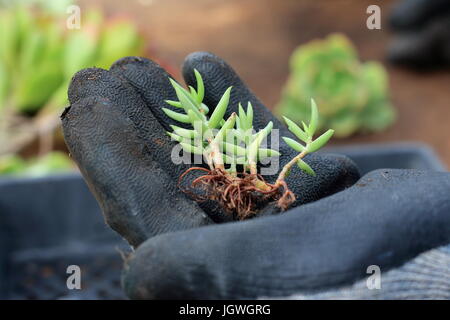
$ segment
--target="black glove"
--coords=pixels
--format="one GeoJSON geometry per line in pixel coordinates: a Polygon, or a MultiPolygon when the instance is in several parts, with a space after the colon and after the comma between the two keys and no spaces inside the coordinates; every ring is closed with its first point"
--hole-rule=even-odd
{"type": "MultiPolygon", "coordinates": [[[[422,172],[410,170],[378,170],[368,174],[351,188],[318,201],[292,209],[285,214],[237,223],[231,223],[160,235],[150,239],[140,246],[125,267],[124,283],[127,294],[133,298],[145,298],[246,299],[260,297],[283,297],[294,294],[309,294],[321,292],[333,292],[338,288],[347,286],[364,277],[368,277],[367,268],[376,264],[382,271],[382,289],[377,293],[383,297],[396,298],[390,295],[394,289],[383,291],[384,280],[403,285],[396,295],[419,294],[434,287],[450,294],[449,270],[450,254],[444,260],[434,259],[435,268],[420,269],[405,275],[399,274],[384,278],[389,270],[402,265],[422,252],[450,242],[450,173],[422,172]],[[434,279],[436,274],[448,276],[442,279],[434,279]],[[424,275],[427,281],[414,281],[424,275]]],[[[429,296],[425,298],[442,298],[442,296],[429,296]]]]}
{"type": "MultiPolygon", "coordinates": [[[[284,296],[296,293],[322,291],[352,283],[364,276],[368,266],[376,264],[384,271],[402,264],[422,252],[450,241],[450,205],[448,198],[450,187],[450,174],[394,170],[373,172],[349,189],[310,204],[302,205],[276,216],[195,228],[225,220],[209,203],[202,208],[177,189],[178,177],[187,167],[171,163],[170,154],[173,144],[164,133],[170,122],[160,110],[164,99],[174,99],[174,93],[167,80],[167,74],[156,64],[142,58],[125,58],[114,64],[110,70],[88,69],[80,72],[74,78],[69,91],[70,106],[62,115],[65,138],[71,153],[103,209],[107,223],[138,249],[127,261],[124,273],[124,287],[131,298],[253,298],[263,296],[284,296]]],[[[227,86],[234,85],[230,106],[236,107],[238,101],[251,101],[255,109],[255,125],[258,130],[270,120],[274,121],[274,127],[285,130],[250,92],[230,67],[218,57],[205,53],[195,53],[187,58],[183,70],[187,83],[196,87],[191,75],[193,68],[199,70],[205,80],[206,104],[214,107],[227,86]]],[[[298,199],[296,205],[320,199],[352,185],[359,176],[354,164],[345,157],[328,155],[312,155],[305,159],[318,174],[311,179],[298,170],[293,171],[288,182],[298,199]]],[[[288,151],[282,145],[282,165],[286,160],[288,151]]]]}
{"type": "Polygon", "coordinates": [[[394,40],[389,50],[388,57],[390,61],[396,63],[422,69],[450,66],[450,1],[446,0],[403,0],[394,9],[390,17],[390,24],[392,28],[397,35],[394,40]]]}
{"type": "MultiPolygon", "coordinates": [[[[71,105],[62,115],[65,138],[70,151],[92,191],[103,209],[107,223],[133,245],[137,246],[148,238],[161,233],[192,228],[216,222],[229,221],[229,216],[221,211],[214,203],[209,202],[197,204],[188,198],[177,186],[180,175],[187,169],[188,165],[175,165],[171,160],[171,154],[174,143],[165,133],[173,122],[162,111],[161,107],[168,107],[164,100],[177,98],[169,80],[169,76],[160,66],[144,58],[129,57],[117,61],[109,71],[93,68],[80,71],[73,77],[68,94],[71,105]]],[[[291,135],[268,110],[253,95],[229,66],[218,57],[207,53],[198,53],[188,57],[184,66],[185,81],[190,85],[196,86],[195,80],[190,77],[195,67],[202,74],[205,84],[205,104],[215,106],[228,86],[233,85],[229,114],[237,109],[238,101],[251,101],[254,107],[254,125],[256,130],[263,128],[270,121],[274,121],[274,127],[282,130],[281,135],[291,135]]],[[[317,173],[315,178],[294,169],[287,181],[298,200],[294,205],[315,201],[352,185],[359,177],[358,170],[352,161],[341,155],[311,155],[304,158],[317,173]]],[[[292,158],[292,150],[283,143],[280,147],[282,165],[292,158]]],[[[265,210],[265,214],[277,213],[277,210],[265,210]]],[[[270,181],[275,177],[265,177],[270,181]]]]}

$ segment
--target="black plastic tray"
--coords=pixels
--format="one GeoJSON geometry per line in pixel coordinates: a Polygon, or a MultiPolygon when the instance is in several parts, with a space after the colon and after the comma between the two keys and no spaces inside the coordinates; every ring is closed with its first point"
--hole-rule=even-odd
{"type": "Polygon", "coordinates": [[[424,144],[410,143],[396,143],[394,144],[376,144],[354,145],[348,146],[323,148],[324,152],[332,152],[346,155],[352,159],[358,166],[362,175],[374,170],[382,168],[403,169],[416,169],[440,171],[448,171],[443,164],[431,148],[424,144]]]}
{"type": "MultiPolygon", "coordinates": [[[[68,174],[36,179],[22,179],[0,178],[0,298],[5,299],[118,299],[125,298],[120,287],[120,278],[122,259],[117,249],[128,252],[128,247],[122,239],[106,226],[99,207],[79,174],[68,174]],[[81,269],[81,290],[68,290],[66,283],[68,275],[66,272],[68,265],[78,265],[81,269]]],[[[433,152],[424,145],[397,144],[395,145],[371,145],[331,148],[325,151],[345,154],[352,158],[359,166],[362,174],[378,168],[415,168],[442,171],[446,169],[433,152]]]]}
{"type": "Polygon", "coordinates": [[[120,276],[122,260],[118,250],[129,250],[127,245],[119,236],[106,226],[97,203],[78,173],[33,179],[0,179],[0,299],[91,299],[124,298],[120,285],[120,276]],[[66,283],[69,274],[66,273],[68,265],[78,265],[81,270],[81,290],[68,290],[66,283]]]}

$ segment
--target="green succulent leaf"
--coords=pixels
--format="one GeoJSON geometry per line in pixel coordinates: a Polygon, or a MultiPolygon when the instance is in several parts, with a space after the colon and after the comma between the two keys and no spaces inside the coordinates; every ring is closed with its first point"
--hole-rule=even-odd
{"type": "Polygon", "coordinates": [[[307,133],[303,131],[300,127],[291,120],[288,118],[283,116],[284,119],[288,127],[289,131],[293,133],[297,138],[306,143],[308,142],[310,138],[309,137],[307,133]]]}
{"type": "Polygon", "coordinates": [[[190,144],[184,142],[180,142],[180,144],[182,147],[183,151],[193,154],[199,155],[203,155],[203,148],[198,146],[194,146],[190,144]]]}
{"type": "MultiPolygon", "coordinates": [[[[249,163],[256,163],[259,147],[256,138],[250,145],[248,149],[248,155],[249,163]]],[[[258,134],[261,135],[261,132],[258,134]]]]}
{"type": "Polygon", "coordinates": [[[226,112],[228,105],[231,91],[232,87],[229,87],[225,92],[218,103],[212,114],[208,123],[208,127],[212,129],[216,128],[218,127],[226,112]]]}
{"type": "Polygon", "coordinates": [[[247,119],[247,128],[250,129],[253,127],[253,108],[251,102],[249,101],[247,105],[247,115],[246,113],[247,119]]]}
{"type": "Polygon", "coordinates": [[[239,103],[238,106],[239,121],[237,121],[239,124],[239,128],[246,130],[248,125],[247,118],[244,110],[241,103],[239,103]]]}
{"type": "Polygon", "coordinates": [[[224,140],[226,136],[228,133],[232,133],[231,128],[232,130],[234,126],[236,121],[237,116],[236,113],[233,113],[226,121],[219,131],[217,133],[214,139],[215,142],[219,143],[224,140]],[[230,132],[227,131],[231,130],[230,131],[230,132]]]}
{"type": "Polygon", "coordinates": [[[224,152],[238,156],[245,156],[247,152],[246,149],[241,146],[234,144],[226,142],[222,142],[221,145],[223,149],[224,152]]]}
{"type": "Polygon", "coordinates": [[[298,152],[302,152],[307,149],[304,146],[298,142],[288,137],[282,137],[282,138],[286,143],[286,144],[294,150],[298,152]]]}
{"type": "Polygon", "coordinates": [[[279,157],[280,155],[281,154],[277,151],[272,149],[263,148],[259,148],[258,153],[258,159],[263,159],[273,157],[279,157]]]}
{"type": "Polygon", "coordinates": [[[309,135],[310,137],[311,135],[309,133],[309,128],[307,124],[303,121],[300,123],[302,123],[303,131],[309,135]]]}
{"type": "Polygon", "coordinates": [[[172,139],[173,140],[179,142],[185,141],[186,140],[182,137],[172,132],[166,132],[172,139]]]}
{"type": "Polygon", "coordinates": [[[176,121],[183,123],[191,123],[191,120],[189,116],[185,114],[178,113],[169,109],[165,108],[162,108],[163,112],[170,118],[176,121]]]}
{"type": "Polygon", "coordinates": [[[190,110],[197,114],[197,115],[201,120],[202,116],[195,102],[190,95],[190,93],[183,88],[172,79],[170,79],[171,82],[176,92],[176,94],[180,102],[186,113],[190,110]]]}
{"type": "Polygon", "coordinates": [[[319,118],[318,110],[317,106],[314,100],[315,99],[311,99],[311,116],[309,125],[308,129],[308,133],[310,137],[313,137],[314,133],[315,134],[318,124],[318,116],[319,118]]]}
{"type": "Polygon", "coordinates": [[[197,131],[183,128],[173,125],[171,125],[171,127],[176,135],[189,139],[192,139],[198,137],[199,135],[197,131]]]}
{"type": "Polygon", "coordinates": [[[209,109],[205,104],[201,103],[199,108],[202,113],[205,114],[205,115],[209,113],[209,109]]]}
{"type": "Polygon", "coordinates": [[[198,102],[198,96],[196,91],[195,88],[191,87],[193,86],[188,86],[190,91],[190,95],[192,99],[198,102]]]}
{"type": "Polygon", "coordinates": [[[313,152],[317,151],[325,145],[330,139],[333,135],[334,134],[334,130],[330,129],[324,133],[316,139],[309,145],[308,150],[309,152],[313,152]]]}
{"type": "Polygon", "coordinates": [[[260,146],[265,137],[270,133],[273,127],[273,123],[272,121],[267,124],[265,128],[259,131],[256,135],[254,139],[251,143],[248,149],[248,157],[250,162],[256,162],[257,157],[260,146]]]}
{"type": "Polygon", "coordinates": [[[193,124],[197,122],[202,122],[202,120],[197,113],[192,110],[188,110],[187,113],[188,118],[190,119],[190,123],[193,124]]]}
{"type": "Polygon", "coordinates": [[[273,123],[271,120],[266,126],[265,128],[261,130],[263,133],[262,137],[260,139],[262,140],[259,142],[259,146],[260,145],[263,139],[269,135],[273,128],[273,123]]]}
{"type": "Polygon", "coordinates": [[[304,161],[301,159],[300,158],[297,162],[297,164],[301,170],[308,174],[312,176],[315,176],[316,174],[312,168],[304,161]]]}
{"type": "Polygon", "coordinates": [[[200,104],[203,101],[204,97],[205,90],[204,89],[204,83],[201,75],[196,68],[195,70],[194,68],[194,72],[197,84],[197,100],[200,104]]]}
{"type": "Polygon", "coordinates": [[[182,102],[170,100],[165,100],[166,103],[174,107],[179,108],[183,108],[182,104],[180,103],[182,102]]]}

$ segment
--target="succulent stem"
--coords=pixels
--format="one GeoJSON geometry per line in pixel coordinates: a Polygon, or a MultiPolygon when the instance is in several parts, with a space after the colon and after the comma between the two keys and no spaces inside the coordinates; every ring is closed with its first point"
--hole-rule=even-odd
{"type": "Polygon", "coordinates": [[[214,139],[208,139],[210,149],[209,156],[213,164],[213,168],[220,169],[224,170],[224,163],[220,149],[219,143],[214,139]]]}
{"type": "Polygon", "coordinates": [[[308,154],[307,149],[307,148],[290,160],[282,169],[276,181],[275,185],[281,185],[282,181],[284,181],[287,175],[290,171],[293,165],[295,164],[301,159],[308,154]]]}

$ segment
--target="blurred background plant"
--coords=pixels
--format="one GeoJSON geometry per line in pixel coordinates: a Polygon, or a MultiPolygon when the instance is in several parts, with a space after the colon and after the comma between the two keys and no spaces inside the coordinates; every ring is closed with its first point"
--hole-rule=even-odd
{"type": "Polygon", "coordinates": [[[19,155],[11,154],[0,157],[0,172],[5,175],[26,176],[36,177],[54,173],[67,171],[71,166],[70,161],[65,153],[60,151],[53,151],[42,156],[25,159],[19,155]]]}
{"type": "Polygon", "coordinates": [[[395,113],[389,101],[388,86],[388,76],[383,66],[377,62],[360,63],[356,50],[348,38],[341,34],[333,34],[322,40],[314,40],[298,47],[293,53],[290,59],[290,75],[283,89],[281,99],[274,110],[279,116],[284,115],[298,123],[308,117],[311,98],[315,99],[320,106],[321,121],[319,125],[319,129],[330,128],[335,129],[335,137],[346,137],[358,132],[371,132],[380,131],[392,124],[395,118],[395,113]]]}
{"type": "Polygon", "coordinates": [[[129,55],[144,55],[144,39],[130,19],[123,17],[106,19],[101,10],[91,8],[84,13],[80,29],[70,29],[66,28],[67,8],[73,2],[68,0],[35,1],[2,1],[0,3],[0,160],[0,173],[8,174],[27,173],[35,175],[40,172],[43,174],[57,170],[72,168],[71,160],[63,153],[54,153],[56,140],[62,140],[59,128],[59,115],[67,103],[67,90],[70,80],[74,73],[80,69],[93,66],[107,68],[118,58],[129,55]],[[30,160],[23,159],[24,149],[35,144],[30,160]]]}
{"type": "MultiPolygon", "coordinates": [[[[355,134],[345,139],[332,139],[331,145],[359,144],[410,141],[426,143],[436,149],[450,166],[450,143],[447,126],[440,124],[450,119],[450,111],[448,107],[450,75],[441,62],[444,57],[448,61],[448,11],[450,0],[385,0],[378,4],[381,8],[382,30],[370,30],[366,28],[366,9],[374,0],[344,0],[328,1],[306,0],[189,0],[75,0],[81,9],[81,30],[66,30],[67,7],[74,1],[64,0],[0,0],[0,39],[5,36],[3,16],[5,11],[14,11],[19,7],[26,8],[40,24],[57,23],[63,41],[80,33],[79,38],[91,34],[98,46],[102,42],[98,33],[119,21],[116,17],[131,17],[133,25],[139,25],[139,31],[144,31],[146,47],[143,56],[160,57],[174,65],[181,65],[186,55],[194,51],[205,50],[221,56],[235,68],[243,79],[270,109],[286,101],[286,80],[289,76],[288,59],[297,46],[338,31],[346,35],[356,47],[350,46],[359,69],[364,69],[358,61],[376,61],[383,65],[389,76],[389,84],[386,74],[371,76],[377,83],[372,87],[383,88],[389,85],[389,91],[385,89],[386,103],[388,94],[395,105],[396,123],[389,127],[377,113],[365,113],[365,118],[387,128],[370,134],[355,134]],[[396,45],[396,64],[399,56],[403,62],[429,61],[437,66],[433,72],[416,72],[392,64],[392,55],[386,60],[386,49],[393,41],[396,45]],[[88,22],[96,19],[93,13],[101,8],[99,22],[88,22]]],[[[57,129],[53,137],[38,132],[51,132],[51,125],[58,125],[58,115],[66,102],[64,79],[44,103],[28,111],[13,107],[13,92],[22,84],[15,80],[3,66],[3,58],[0,58],[0,122],[7,124],[8,130],[0,130],[0,153],[32,158],[49,150],[65,150],[57,129]],[[57,100],[57,90],[62,103],[50,103],[57,100]],[[48,112],[53,122],[44,117],[48,112]],[[50,104],[57,110],[53,114],[50,104]]],[[[70,53],[73,65],[89,57],[90,41],[72,40],[72,47],[81,46],[70,53]]],[[[365,95],[360,82],[345,78],[345,90],[356,97],[365,95]],[[347,88],[354,84],[353,91],[347,88]]],[[[109,53],[115,56],[126,55],[118,50],[129,36],[109,37],[116,47],[109,53]]],[[[23,50],[15,58],[14,77],[32,77],[18,71],[23,50]]],[[[330,59],[323,58],[324,65],[311,58],[318,65],[317,70],[330,69],[333,64],[330,59]]],[[[38,72],[44,62],[38,59],[37,67],[24,69],[30,74],[38,72]]],[[[315,93],[314,97],[325,109],[328,100],[315,93]]],[[[347,116],[352,108],[338,103],[336,108],[346,110],[341,113],[347,116]]],[[[358,111],[358,131],[371,131],[367,128],[359,128],[361,111],[358,111]]],[[[175,68],[169,68],[174,78],[180,80],[175,68]]],[[[95,58],[85,66],[101,65],[95,58]]],[[[355,124],[354,118],[348,121],[348,132],[355,124]]],[[[334,86],[335,78],[330,76],[328,87],[334,86]]],[[[42,94],[49,86],[44,81],[41,86],[42,94]]],[[[351,106],[356,106],[355,98],[350,98],[351,106]]],[[[3,45],[0,41],[0,56],[3,56],[3,45]]],[[[305,95],[302,101],[308,102],[310,97],[305,95]]],[[[6,32],[18,33],[9,27],[6,32]]],[[[62,66],[61,58],[55,62],[62,66]]],[[[291,105],[299,99],[293,97],[291,105]]],[[[333,92],[339,89],[324,88],[333,92]]],[[[299,119],[303,109],[299,107],[299,119]]],[[[310,74],[301,75],[312,78],[310,74]]],[[[319,88],[318,84],[310,88],[319,88]]],[[[47,56],[41,51],[40,56],[47,56]]],[[[347,97],[339,92],[340,97],[347,97]]]]}

